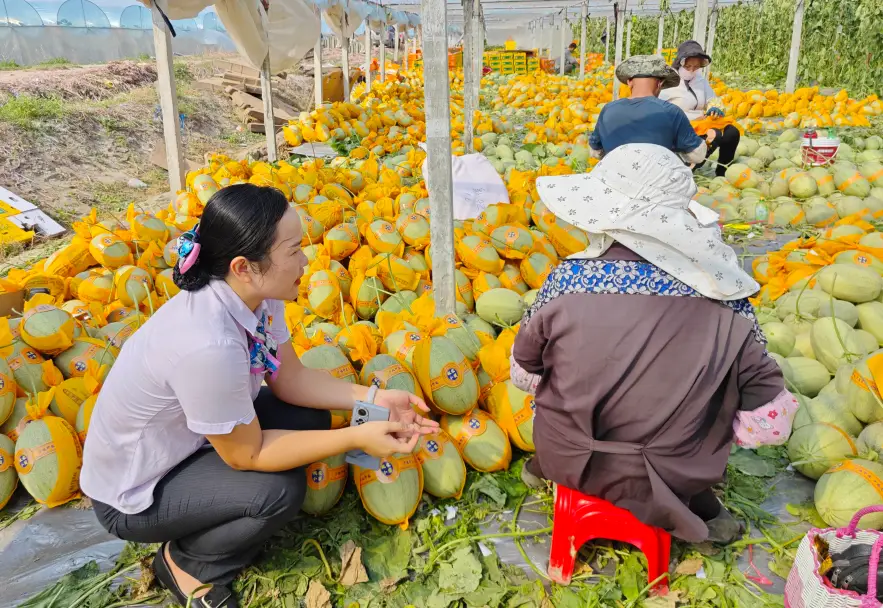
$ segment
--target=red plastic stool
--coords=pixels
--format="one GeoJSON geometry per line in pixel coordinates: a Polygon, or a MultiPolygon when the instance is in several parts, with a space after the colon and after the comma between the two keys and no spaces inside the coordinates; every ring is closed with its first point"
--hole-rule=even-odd
{"type": "MultiPolygon", "coordinates": [[[[668,572],[671,541],[670,534],[661,529],[643,524],[631,513],[604,500],[588,496],[557,484],[552,537],[548,574],[554,582],[565,585],[571,582],[577,555],[583,544],[594,539],[606,539],[628,543],[638,548],[645,554],[648,564],[648,582],[652,582],[668,572]]],[[[656,585],[656,592],[667,593],[668,580],[664,577],[656,585]]]]}

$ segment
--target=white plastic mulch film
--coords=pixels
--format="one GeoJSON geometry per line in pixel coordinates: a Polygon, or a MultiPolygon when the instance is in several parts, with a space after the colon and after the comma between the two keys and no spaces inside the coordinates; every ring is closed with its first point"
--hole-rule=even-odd
{"type": "Polygon", "coordinates": [[[298,63],[314,45],[320,34],[320,18],[314,6],[306,0],[272,0],[265,19],[257,1],[240,0],[162,0],[158,4],[170,19],[194,18],[201,10],[213,4],[220,19],[240,53],[256,68],[260,69],[269,50],[271,70],[276,73],[290,69],[298,63]]]}

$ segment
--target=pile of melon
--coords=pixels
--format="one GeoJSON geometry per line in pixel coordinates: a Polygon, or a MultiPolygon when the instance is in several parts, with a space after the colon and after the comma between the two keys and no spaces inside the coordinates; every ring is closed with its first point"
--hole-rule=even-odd
{"type": "MultiPolygon", "coordinates": [[[[883,236],[858,218],[847,218],[858,223],[858,234],[832,238],[823,245],[829,252],[839,250],[830,261],[819,256],[819,241],[814,239],[795,240],[757,264],[756,277],[768,285],[770,280],[784,281],[787,290],[774,298],[764,291],[757,305],[757,318],[768,340],[767,351],[779,363],[788,389],[797,396],[800,405],[786,449],[793,467],[805,476],[818,481],[815,491],[815,504],[820,515],[831,526],[844,526],[854,513],[865,506],[883,504],[883,465],[877,462],[883,451],[883,403],[878,384],[883,376],[883,261],[872,254],[883,241],[883,236]],[[768,271],[770,263],[778,270],[768,271]]],[[[867,518],[862,524],[883,528],[883,518],[867,518]]]]}
{"type": "Polygon", "coordinates": [[[719,212],[722,221],[760,221],[783,227],[794,226],[827,227],[845,217],[861,212],[869,219],[883,216],[883,137],[854,138],[851,144],[841,143],[833,163],[826,166],[805,167],[801,150],[802,132],[789,128],[776,137],[759,140],[744,136],[740,142],[735,161],[727,168],[725,176],[714,178],[701,189],[696,201],[719,212]]]}

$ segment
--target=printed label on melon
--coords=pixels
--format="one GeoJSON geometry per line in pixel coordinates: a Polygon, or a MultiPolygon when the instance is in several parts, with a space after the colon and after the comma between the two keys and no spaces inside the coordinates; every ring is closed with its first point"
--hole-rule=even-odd
{"type": "Polygon", "coordinates": [[[394,483],[403,471],[414,468],[418,466],[416,459],[412,456],[406,456],[391,460],[383,458],[377,471],[362,470],[357,480],[358,486],[363,487],[375,481],[385,484],[394,483]]]}
{"type": "Polygon", "coordinates": [[[487,423],[483,418],[474,415],[463,421],[458,434],[452,438],[456,444],[462,451],[472,437],[481,436],[487,429],[487,423]]]}
{"type": "Polygon", "coordinates": [[[323,489],[333,482],[340,481],[346,478],[347,470],[346,464],[337,467],[331,468],[324,462],[318,462],[312,464],[307,468],[306,473],[307,484],[310,489],[318,491],[323,489]]]}
{"type": "Polygon", "coordinates": [[[409,373],[402,365],[397,363],[386,368],[378,370],[372,373],[370,379],[370,385],[379,388],[385,388],[390,380],[397,375],[409,373]]]}
{"type": "Polygon", "coordinates": [[[523,406],[513,416],[513,420],[516,427],[531,420],[534,416],[536,408],[535,400],[533,396],[529,396],[525,398],[523,406]]]}
{"type": "Polygon", "coordinates": [[[430,380],[430,387],[433,392],[443,387],[456,388],[460,386],[464,381],[465,375],[471,368],[468,361],[465,359],[459,364],[452,362],[448,363],[443,367],[440,375],[430,380]]]}
{"type": "Polygon", "coordinates": [[[840,471],[848,471],[856,474],[860,476],[872,486],[883,501],[883,481],[876,475],[872,472],[850,460],[845,460],[829,469],[827,473],[829,474],[840,471]]]}
{"type": "Polygon", "coordinates": [[[20,475],[26,474],[32,471],[38,460],[56,452],[56,447],[54,442],[48,442],[34,448],[24,448],[16,451],[15,456],[15,465],[16,469],[20,475]]]}
{"type": "Polygon", "coordinates": [[[429,460],[436,460],[442,457],[444,453],[444,445],[440,442],[434,439],[427,439],[416,455],[418,462],[422,464],[429,460]]]}

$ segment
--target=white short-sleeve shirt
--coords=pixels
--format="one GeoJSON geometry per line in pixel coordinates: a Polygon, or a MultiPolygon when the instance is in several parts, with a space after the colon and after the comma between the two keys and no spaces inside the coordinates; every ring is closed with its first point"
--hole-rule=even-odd
{"type": "Polygon", "coordinates": [[[215,281],[197,292],[182,291],[156,312],[126,343],[102,388],[93,412],[85,445],[80,484],[85,495],[128,514],[140,513],[152,504],[154,488],[164,475],[206,444],[205,435],[228,434],[237,425],[250,423],[255,417],[253,403],[265,377],[251,372],[248,336],[255,333],[259,319],[266,313],[268,333],[279,345],[291,339],[284,320],[284,303],[268,299],[253,313],[224,281],[215,281]]]}

